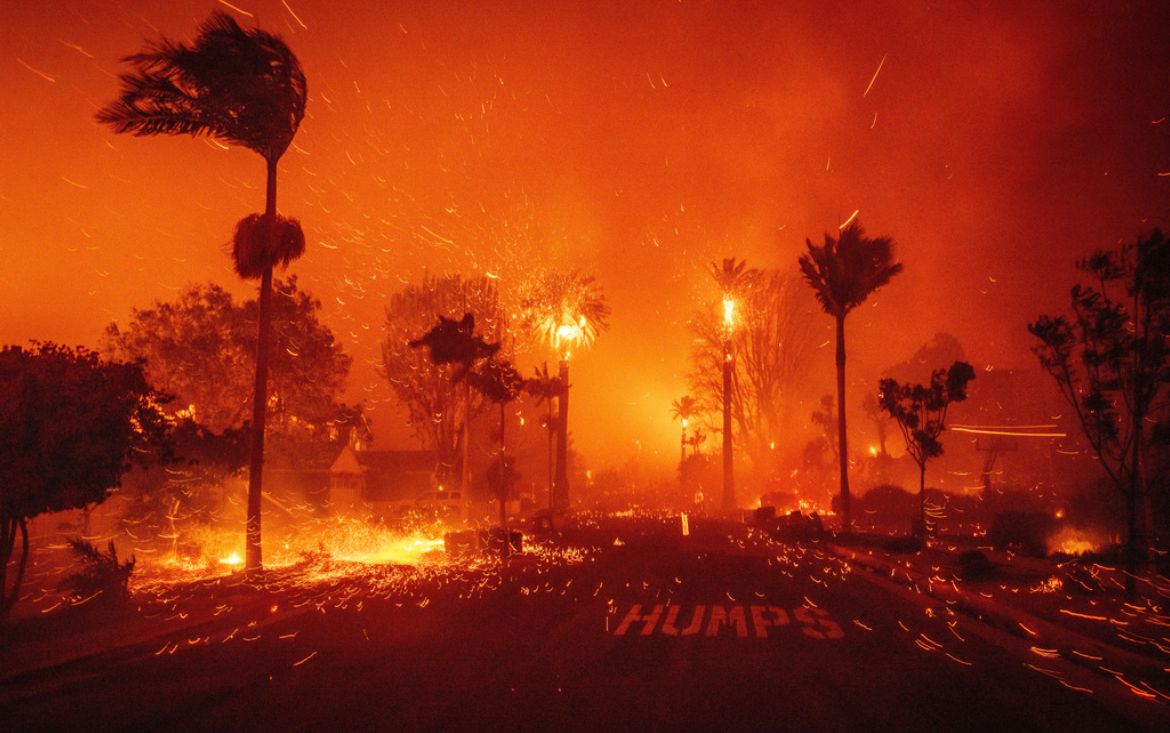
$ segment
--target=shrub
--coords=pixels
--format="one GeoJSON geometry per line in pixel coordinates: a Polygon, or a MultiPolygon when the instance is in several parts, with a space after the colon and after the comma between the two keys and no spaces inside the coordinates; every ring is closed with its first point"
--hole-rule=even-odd
{"type": "Polygon", "coordinates": [[[108,550],[104,552],[92,543],[79,538],[72,538],[68,540],[71,549],[81,563],[82,569],[61,582],[61,589],[69,591],[82,598],[87,598],[99,593],[106,602],[115,601],[124,602],[130,598],[128,584],[136,561],[133,556],[128,560],[120,562],[112,539],[108,545],[108,550]]]}
{"type": "Polygon", "coordinates": [[[920,538],[911,535],[892,538],[883,542],[883,549],[891,553],[900,554],[910,554],[918,552],[922,549],[922,542],[920,538]]]}
{"type": "Polygon", "coordinates": [[[883,523],[906,524],[918,515],[918,504],[919,500],[917,496],[896,485],[886,484],[874,487],[865,493],[856,503],[857,509],[872,516],[874,521],[883,523]]]}
{"type": "Polygon", "coordinates": [[[957,559],[957,567],[959,576],[965,580],[976,580],[992,577],[996,571],[995,565],[990,560],[985,553],[979,550],[969,550],[960,554],[957,559]]]}
{"type": "Polygon", "coordinates": [[[995,516],[988,531],[988,539],[995,548],[1001,550],[1011,550],[1034,557],[1045,557],[1047,553],[1047,540],[1054,527],[1054,520],[1049,514],[1041,512],[1005,511],[995,516]]]}

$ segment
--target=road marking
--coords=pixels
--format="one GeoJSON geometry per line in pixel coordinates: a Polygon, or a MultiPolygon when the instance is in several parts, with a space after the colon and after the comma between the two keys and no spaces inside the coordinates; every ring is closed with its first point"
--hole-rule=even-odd
{"type": "MultiPolygon", "coordinates": [[[[769,605],[696,604],[692,606],[655,604],[632,604],[611,633],[615,636],[637,635],[645,637],[657,634],[669,637],[701,636],[709,638],[770,639],[769,629],[798,628],[806,636],[820,640],[844,638],[844,631],[827,610],[816,607],[801,606],[788,611],[781,607],[769,605]],[[796,624],[790,624],[790,618],[795,620],[796,624]],[[680,616],[684,625],[680,628],[680,616]]],[[[610,627],[606,616],[606,630],[610,627]]]]}

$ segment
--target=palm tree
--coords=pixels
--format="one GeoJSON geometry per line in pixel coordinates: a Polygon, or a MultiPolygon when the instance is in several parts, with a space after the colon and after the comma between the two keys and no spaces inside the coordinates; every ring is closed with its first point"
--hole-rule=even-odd
{"type": "Polygon", "coordinates": [[[569,389],[569,361],[574,349],[589,347],[601,332],[607,329],[611,310],[600,287],[592,276],[587,276],[576,270],[566,274],[556,273],[547,274],[536,283],[531,294],[522,301],[525,325],[558,354],[560,360],[558,377],[559,385],[557,426],[558,430],[556,475],[554,481],[554,509],[567,509],[569,505],[567,470],[567,425],[569,389]]]}
{"type": "Polygon", "coordinates": [[[698,411],[698,407],[696,399],[688,394],[672,402],[672,420],[681,422],[682,430],[680,443],[681,447],[680,466],[686,460],[687,428],[690,419],[696,415],[698,411]]]}
{"type": "MultiPolygon", "coordinates": [[[[507,455],[505,438],[507,405],[519,396],[525,384],[525,380],[508,360],[498,360],[493,356],[486,359],[477,370],[468,374],[468,382],[489,400],[499,405],[499,454],[494,477],[489,473],[489,482],[495,487],[498,497],[500,526],[506,531],[506,504],[508,495],[516,477],[514,472],[512,458],[507,455]]],[[[509,543],[505,541],[505,553],[508,549],[509,543]]]]}
{"type": "Polygon", "coordinates": [[[558,377],[551,375],[546,361],[541,368],[534,368],[535,376],[525,381],[524,389],[529,394],[537,398],[537,405],[544,401],[547,406],[547,413],[544,424],[547,434],[548,445],[547,450],[547,462],[549,497],[549,512],[553,511],[554,507],[553,487],[554,483],[553,468],[553,443],[554,435],[559,433],[556,419],[553,414],[552,409],[553,400],[562,393],[562,386],[558,377]]]}
{"type": "Polygon", "coordinates": [[[475,316],[468,312],[458,321],[439,315],[437,324],[421,337],[407,342],[411,348],[428,347],[430,361],[436,365],[455,365],[451,380],[455,383],[463,382],[464,401],[463,447],[460,471],[461,479],[460,484],[462,496],[466,497],[470,488],[470,467],[469,462],[470,426],[472,411],[470,394],[471,376],[477,362],[483,359],[492,358],[500,349],[500,343],[490,343],[475,333],[475,316]]]}
{"type": "Polygon", "coordinates": [[[304,236],[298,221],[276,214],[277,164],[295,136],[304,115],[307,97],[306,80],[298,60],[281,38],[258,28],[243,29],[226,13],[216,12],[200,26],[193,46],[161,39],[148,45],[145,51],[124,58],[133,70],[120,76],[121,96],[96,114],[97,120],[119,132],[138,136],[173,135],[211,136],[249,149],[264,157],[267,169],[265,214],[253,214],[240,221],[235,230],[232,254],[236,271],[243,278],[260,278],[258,340],[253,402],[247,518],[246,568],[252,572],[262,568],[260,513],[270,332],[272,269],[277,264],[284,266],[304,253],[304,236]]]}
{"type": "Polygon", "coordinates": [[[759,276],[759,269],[747,268],[746,261],[726,258],[720,263],[711,262],[710,272],[721,291],[724,320],[723,339],[723,491],[721,506],[724,511],[729,512],[735,508],[732,429],[732,382],[734,371],[732,340],[735,319],[734,314],[736,304],[759,276]]]}
{"type": "Polygon", "coordinates": [[[808,253],[798,259],[803,274],[813,290],[824,311],[836,319],[836,342],[838,437],[840,473],[840,498],[843,532],[851,532],[851,515],[848,479],[848,461],[845,404],[845,317],[872,293],[886,284],[902,270],[902,264],[894,262],[893,241],[890,237],[868,238],[859,222],[855,220],[835,240],[826,232],[823,245],[818,246],[806,239],[808,253]]]}

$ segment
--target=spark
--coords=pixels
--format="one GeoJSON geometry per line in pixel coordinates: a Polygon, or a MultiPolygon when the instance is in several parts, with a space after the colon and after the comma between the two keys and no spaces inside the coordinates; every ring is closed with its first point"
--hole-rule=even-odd
{"type": "Polygon", "coordinates": [[[249,18],[254,18],[254,14],[238,7],[230,3],[225,0],[217,0],[220,4],[249,18]]]}
{"type": "Polygon", "coordinates": [[[26,68],[49,82],[56,83],[57,79],[56,77],[43,71],[36,69],[17,56],[16,61],[26,68]]]}
{"type": "Polygon", "coordinates": [[[58,38],[58,41],[67,47],[91,59],[95,58],[94,55],[89,52],[79,45],[68,42],[58,38]]]}
{"type": "Polygon", "coordinates": [[[882,69],[887,58],[888,54],[884,54],[868,85],[863,93],[863,99],[869,93],[882,69]]]}
{"type": "Polygon", "coordinates": [[[302,28],[307,30],[307,26],[301,19],[293,10],[285,0],[280,0],[286,9],[289,13],[296,21],[302,28]]]}
{"type": "Polygon", "coordinates": [[[1067,433],[1059,432],[1024,432],[1008,430],[990,430],[977,428],[955,427],[950,428],[956,432],[984,435],[997,435],[1017,437],[1060,438],[1067,437],[1067,433]]]}
{"type": "Polygon", "coordinates": [[[843,230],[857,217],[859,213],[859,209],[857,209],[841,224],[839,226],[839,230],[843,230]]]}
{"type": "Polygon", "coordinates": [[[313,651],[307,656],[297,662],[293,663],[292,667],[298,667],[304,664],[313,658],[318,654],[318,651],[313,651]]]}

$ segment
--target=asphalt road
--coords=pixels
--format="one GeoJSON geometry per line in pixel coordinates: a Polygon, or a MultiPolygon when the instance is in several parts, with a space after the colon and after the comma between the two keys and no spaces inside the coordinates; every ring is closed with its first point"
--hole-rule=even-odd
{"type": "Polygon", "coordinates": [[[1167,707],[1118,692],[1102,676],[1071,671],[962,617],[850,568],[817,548],[763,542],[727,525],[697,523],[684,538],[676,522],[612,518],[566,536],[562,542],[593,549],[572,560],[520,557],[501,567],[402,574],[395,572],[294,576],[261,590],[226,583],[160,593],[141,613],[167,621],[146,639],[118,638],[74,661],[36,670],[0,670],[0,729],[6,730],[745,730],[1035,730],[1074,731],[1158,729],[1167,707]]]}

